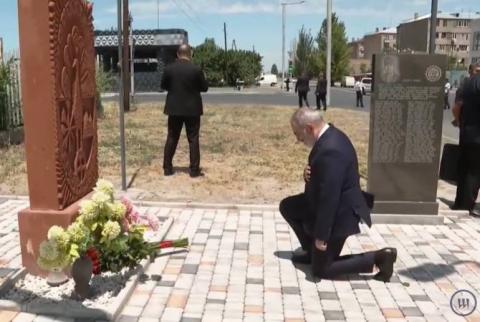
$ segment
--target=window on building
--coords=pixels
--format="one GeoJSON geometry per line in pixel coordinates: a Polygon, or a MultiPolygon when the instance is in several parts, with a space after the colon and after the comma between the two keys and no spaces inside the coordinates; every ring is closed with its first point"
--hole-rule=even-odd
{"type": "Polygon", "coordinates": [[[456,39],[457,38],[457,34],[455,33],[451,33],[451,38],[456,39]]]}
{"type": "Polygon", "coordinates": [[[477,51],[479,51],[480,49],[480,32],[475,32],[473,35],[473,46],[472,50],[477,51]]]}
{"type": "Polygon", "coordinates": [[[460,27],[468,27],[469,25],[469,20],[458,20],[457,22],[457,26],[460,27]]]}
{"type": "Polygon", "coordinates": [[[440,26],[440,20],[442,19],[437,19],[437,25],[436,23],[437,27],[440,26]]]}
{"type": "Polygon", "coordinates": [[[438,40],[439,36],[439,33],[437,31],[436,33],[436,37],[438,40]]]}
{"type": "Polygon", "coordinates": [[[447,37],[447,33],[446,32],[442,32],[441,34],[441,38],[446,38],[447,37]]]}
{"type": "Polygon", "coordinates": [[[468,45],[460,45],[459,44],[457,52],[458,51],[468,51],[468,45]]]}

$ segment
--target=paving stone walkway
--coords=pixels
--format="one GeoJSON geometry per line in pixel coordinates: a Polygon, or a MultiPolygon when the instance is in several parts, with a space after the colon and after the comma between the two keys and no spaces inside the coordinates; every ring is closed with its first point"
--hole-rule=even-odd
{"type": "MultiPolygon", "coordinates": [[[[176,220],[167,238],[190,237],[191,243],[190,251],[167,254],[158,258],[148,269],[147,274],[162,274],[162,281],[148,281],[138,286],[119,319],[124,322],[183,321],[189,322],[244,321],[480,321],[480,312],[478,307],[473,314],[465,318],[456,315],[450,307],[450,299],[454,292],[466,288],[480,298],[480,220],[464,217],[448,219],[446,225],[430,226],[406,225],[377,225],[359,235],[349,238],[344,253],[355,253],[388,246],[396,247],[399,253],[395,273],[391,283],[385,284],[371,279],[367,276],[352,276],[334,281],[312,279],[306,266],[293,266],[289,258],[292,250],[300,245],[277,210],[251,210],[176,208],[161,207],[154,210],[163,216],[171,216],[176,220]]],[[[25,200],[7,200],[0,203],[0,273],[20,267],[16,213],[28,204],[25,200]]],[[[66,319],[0,311],[0,321],[73,321],[66,319]]]]}

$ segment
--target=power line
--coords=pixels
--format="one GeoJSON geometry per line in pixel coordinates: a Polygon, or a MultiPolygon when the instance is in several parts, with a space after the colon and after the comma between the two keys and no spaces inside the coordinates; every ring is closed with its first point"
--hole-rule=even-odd
{"type": "Polygon", "coordinates": [[[208,31],[196,21],[195,20],[191,15],[187,13],[183,7],[176,1],[178,0],[171,0],[176,6],[190,21],[204,32],[206,32],[208,31]]]}

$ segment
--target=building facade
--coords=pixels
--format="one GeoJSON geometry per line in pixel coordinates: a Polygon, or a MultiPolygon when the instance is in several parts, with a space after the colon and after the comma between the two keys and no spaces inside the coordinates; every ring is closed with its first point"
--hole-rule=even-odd
{"type": "MultiPolygon", "coordinates": [[[[478,14],[468,14],[456,13],[448,14],[439,12],[437,16],[437,28],[435,44],[435,53],[440,54],[444,54],[454,59],[457,64],[463,66],[468,64],[471,44],[471,23],[474,17],[480,17],[478,14]]],[[[430,29],[431,15],[419,16],[415,14],[414,18],[400,24],[397,28],[397,42],[399,51],[414,52],[429,52],[430,29]]]]}
{"type": "Polygon", "coordinates": [[[471,32],[472,30],[471,37],[471,41],[470,56],[469,63],[480,63],[480,18],[471,21],[471,32]]]}
{"type": "MultiPolygon", "coordinates": [[[[188,33],[184,30],[178,29],[157,30],[134,30],[132,34],[132,45],[131,55],[133,58],[133,63],[134,77],[135,92],[149,92],[160,91],[160,83],[162,74],[165,66],[175,61],[178,47],[183,44],[188,44],[188,33]]],[[[97,61],[102,67],[105,72],[109,72],[115,74],[119,72],[118,56],[118,36],[116,30],[107,30],[105,31],[95,31],[95,46],[97,57],[97,61]]]]}
{"type": "Polygon", "coordinates": [[[375,32],[365,35],[362,42],[364,50],[364,58],[365,58],[371,61],[374,54],[396,51],[397,45],[396,40],[397,36],[397,32],[396,28],[383,28],[381,31],[378,27],[375,32]]]}

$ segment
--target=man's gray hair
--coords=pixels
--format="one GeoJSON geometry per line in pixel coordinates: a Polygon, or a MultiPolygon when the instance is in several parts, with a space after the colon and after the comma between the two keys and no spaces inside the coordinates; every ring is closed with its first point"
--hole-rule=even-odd
{"type": "Polygon", "coordinates": [[[299,108],[299,109],[295,111],[291,118],[291,122],[295,127],[299,127],[303,128],[308,124],[317,126],[321,125],[324,121],[321,112],[317,110],[313,110],[309,108],[299,108]]]}

